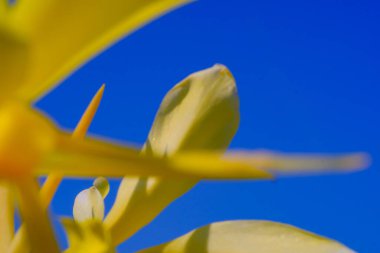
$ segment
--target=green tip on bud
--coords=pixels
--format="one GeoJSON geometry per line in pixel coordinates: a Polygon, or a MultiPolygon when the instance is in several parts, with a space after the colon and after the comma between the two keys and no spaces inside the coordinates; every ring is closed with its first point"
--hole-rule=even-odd
{"type": "Polygon", "coordinates": [[[94,185],[100,193],[102,195],[103,199],[108,195],[110,188],[108,180],[104,177],[99,177],[95,179],[93,183],[93,187],[94,185]]]}

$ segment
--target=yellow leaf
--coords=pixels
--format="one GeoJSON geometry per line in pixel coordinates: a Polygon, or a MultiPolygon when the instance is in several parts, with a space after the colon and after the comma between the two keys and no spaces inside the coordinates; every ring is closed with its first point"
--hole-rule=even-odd
{"type": "Polygon", "coordinates": [[[192,231],[189,233],[174,240],[155,247],[140,251],[138,253],[187,253],[191,252],[202,253],[299,253],[354,253],[354,251],[339,243],[289,225],[267,221],[245,221],[231,221],[214,223],[192,231]]]}
{"type": "MultiPolygon", "coordinates": [[[[9,19],[9,27],[20,29],[22,34],[26,37],[29,57],[26,76],[22,83],[12,83],[7,85],[22,87],[18,92],[19,96],[30,101],[38,98],[43,95],[74,70],[113,43],[153,19],[174,8],[187,2],[187,0],[84,0],[80,1],[72,0],[25,0],[16,2],[11,11],[9,19]]],[[[0,69],[5,69],[8,63],[2,62],[0,69]]],[[[4,51],[0,43],[0,52],[4,51]]]]}
{"type": "MultiPolygon", "coordinates": [[[[203,160],[201,156],[187,159],[183,156],[176,158],[175,154],[181,151],[192,150],[217,150],[222,153],[228,146],[238,128],[239,120],[239,101],[234,78],[228,69],[222,65],[216,65],[205,70],[194,73],[179,83],[167,93],[161,104],[143,150],[143,154],[158,157],[169,157],[170,164],[181,167],[182,173],[186,173],[186,167],[191,164],[190,171],[204,173],[214,168],[212,176],[221,175],[225,170],[235,175],[239,174],[236,165],[221,163],[219,157],[212,155],[203,160]]],[[[193,187],[198,182],[190,177],[185,180],[167,180],[160,178],[124,178],[119,188],[115,203],[104,223],[110,230],[115,244],[122,242],[151,221],[170,203],[193,187]]],[[[243,166],[242,169],[250,173],[255,173],[256,178],[268,177],[267,173],[243,166]]],[[[201,178],[207,176],[203,174],[201,178]]]]}

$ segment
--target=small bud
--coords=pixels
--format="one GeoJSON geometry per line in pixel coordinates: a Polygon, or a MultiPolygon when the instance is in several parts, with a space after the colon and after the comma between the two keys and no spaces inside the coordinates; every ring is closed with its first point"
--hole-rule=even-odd
{"type": "Polygon", "coordinates": [[[103,198],[101,194],[95,186],[94,186],[80,192],[76,197],[74,202],[73,211],[73,215],[75,220],[79,222],[90,220],[103,220],[104,216],[104,203],[103,198]]]}
{"type": "Polygon", "coordinates": [[[160,106],[143,150],[144,154],[151,154],[160,157],[171,156],[179,151],[188,150],[223,150],[227,148],[236,132],[239,124],[239,100],[235,80],[228,68],[219,64],[217,64],[212,67],[192,74],[180,82],[167,93],[160,106]]]}

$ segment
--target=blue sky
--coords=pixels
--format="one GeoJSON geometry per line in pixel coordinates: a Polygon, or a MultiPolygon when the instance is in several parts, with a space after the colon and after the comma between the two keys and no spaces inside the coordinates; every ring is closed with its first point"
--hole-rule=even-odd
{"type": "MultiPolygon", "coordinates": [[[[290,1],[268,0],[264,1],[240,0],[229,1],[199,0],[159,19],[121,41],[80,69],[36,105],[46,112],[63,128],[73,129],[81,114],[94,93],[104,81],[107,85],[104,100],[89,133],[139,144],[144,142],[162,97],[173,85],[192,72],[220,63],[227,65],[236,78],[241,102],[241,125],[231,147],[250,149],[262,148],[293,152],[324,152],[331,153],[366,151],[373,155],[373,163],[370,169],[356,174],[290,178],[267,182],[203,182],[170,206],[153,223],[119,248],[121,252],[129,252],[171,239],[199,226],[215,221],[234,219],[266,219],[288,223],[338,240],[360,252],[380,252],[379,230],[380,224],[380,163],[380,118],[378,112],[380,108],[380,29],[380,3],[376,1],[330,0],[290,1]]],[[[58,214],[70,215],[75,194],[90,185],[90,180],[65,180],[51,208],[58,214]]],[[[110,196],[106,199],[109,207],[115,196],[118,181],[113,180],[110,196]]],[[[59,230],[59,236],[63,241],[63,233],[59,230]]]]}

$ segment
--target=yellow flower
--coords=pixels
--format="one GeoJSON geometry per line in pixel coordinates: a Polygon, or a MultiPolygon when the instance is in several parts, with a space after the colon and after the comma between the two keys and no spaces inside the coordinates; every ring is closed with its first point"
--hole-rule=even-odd
{"type": "MultiPolygon", "coordinates": [[[[5,0],[0,2],[0,74],[2,79],[0,86],[0,178],[8,180],[17,186],[22,216],[25,222],[36,251],[43,249],[49,252],[58,252],[46,215],[38,200],[37,189],[33,176],[37,167],[42,168],[41,159],[63,142],[69,145],[68,135],[63,134],[59,131],[39,113],[32,110],[29,105],[52,88],[63,78],[80,65],[117,40],[150,20],[171,9],[186,2],[186,0],[146,0],[132,1],[128,0],[78,1],[51,1],[47,0],[25,1],[17,1],[14,5],[5,0]],[[44,246],[43,241],[52,241],[44,246]]],[[[13,223],[10,219],[1,220],[0,230],[2,234],[0,241],[0,251],[5,251],[12,237],[13,223]]],[[[1,184],[0,203],[5,213],[6,217],[10,217],[13,209],[10,199],[11,192],[8,185],[1,184]]],[[[131,156],[130,164],[139,163],[142,159],[132,150],[126,150],[127,156],[131,156]]]]}
{"type": "MultiPolygon", "coordinates": [[[[226,67],[216,64],[214,67],[195,73],[176,85],[165,97],[157,114],[155,121],[142,151],[144,155],[160,157],[177,160],[183,153],[197,152],[194,156],[184,155],[186,163],[199,162],[201,155],[205,155],[202,163],[207,164],[211,152],[219,153],[226,149],[237,130],[239,119],[239,103],[234,79],[226,67]]],[[[100,191],[94,186],[79,193],[77,197],[83,200],[74,204],[74,217],[76,221],[68,220],[64,221],[69,236],[70,246],[67,252],[87,252],[90,248],[92,252],[114,252],[116,246],[124,241],[149,222],[172,201],[187,191],[199,181],[194,179],[175,180],[162,178],[128,178],[122,180],[115,203],[103,223],[99,224],[99,216],[94,214],[104,209],[100,191]],[[82,235],[81,244],[77,243],[79,235],[82,235]],[[95,238],[84,242],[87,237],[95,238]],[[95,240],[94,245],[90,240],[95,240]]],[[[287,225],[266,221],[232,221],[234,222],[215,223],[196,230],[171,242],[142,251],[141,253],[155,253],[166,252],[170,253],[201,252],[217,253],[230,252],[246,253],[281,252],[302,252],[309,253],[318,252],[335,253],[354,252],[338,243],[287,225]]],[[[242,160],[265,169],[273,168],[277,172],[311,171],[329,169],[347,169],[357,163],[357,157],[351,156],[334,158],[307,156],[294,157],[265,152],[227,153],[233,159],[242,160]]]]}
{"type": "MultiPolygon", "coordinates": [[[[0,1],[0,72],[1,78],[0,93],[0,206],[6,218],[0,220],[0,252],[21,252],[60,253],[46,209],[63,176],[110,176],[114,177],[133,176],[150,178],[124,179],[120,187],[116,203],[103,223],[81,222],[79,227],[68,225],[76,236],[70,238],[78,243],[79,238],[87,238],[90,249],[98,244],[92,242],[100,239],[106,242],[103,252],[107,252],[114,246],[127,238],[155,217],[166,205],[189,189],[201,179],[224,179],[271,178],[278,169],[285,171],[312,169],[344,170],[363,168],[362,155],[338,157],[291,157],[274,153],[235,152],[223,157],[221,151],[226,149],[238,126],[238,101],[233,77],[225,67],[220,65],[192,75],[173,89],[164,100],[143,150],[92,137],[83,138],[99,103],[103,88],[97,94],[72,136],[61,130],[43,114],[32,108],[32,103],[45,94],[79,66],[108,46],[150,20],[175,7],[184,4],[187,0],[103,0],[91,1],[25,0],[10,4],[6,1],[0,1]],[[13,194],[15,194],[24,224],[15,236],[13,229],[13,194]],[[39,194],[35,176],[49,175],[39,194]],[[125,230],[125,222],[133,220],[131,227],[125,230]]],[[[101,203],[100,197],[91,197],[101,203]]]]}
{"type": "MultiPolygon", "coordinates": [[[[74,131],[71,137],[75,138],[80,139],[84,137],[89,127],[99,105],[103,95],[104,89],[104,84],[95,95],[82,117],[74,131]]],[[[30,244],[33,244],[34,242],[27,238],[26,230],[24,225],[22,225],[14,236],[13,240],[9,240],[3,244],[3,249],[14,253],[31,252],[30,244]]],[[[62,174],[58,173],[51,173],[46,179],[40,191],[40,198],[42,202],[41,204],[43,208],[47,207],[51,201],[60,183],[63,178],[62,174]]],[[[0,227],[10,228],[9,227],[13,228],[13,214],[12,210],[11,205],[8,205],[9,210],[8,213],[12,213],[12,217],[3,221],[8,221],[8,224],[0,224],[0,227]]],[[[29,226],[29,234],[32,233],[35,228],[29,226]]],[[[34,217],[30,217],[35,220],[37,219],[37,223],[39,222],[38,217],[34,217]]],[[[7,234],[10,236],[13,235],[13,230],[7,234]]],[[[42,244],[41,247],[48,248],[46,245],[42,244]]],[[[41,209],[41,208],[37,202],[37,207],[41,209]]],[[[34,245],[32,248],[37,248],[39,247],[34,245]]],[[[49,234],[52,234],[50,230],[49,234]]],[[[55,243],[54,239],[52,242],[55,243]]],[[[105,192],[107,190],[102,190],[105,192]]],[[[47,240],[47,245],[49,242],[47,240]]],[[[50,247],[55,247],[54,245],[50,247]]]]}

